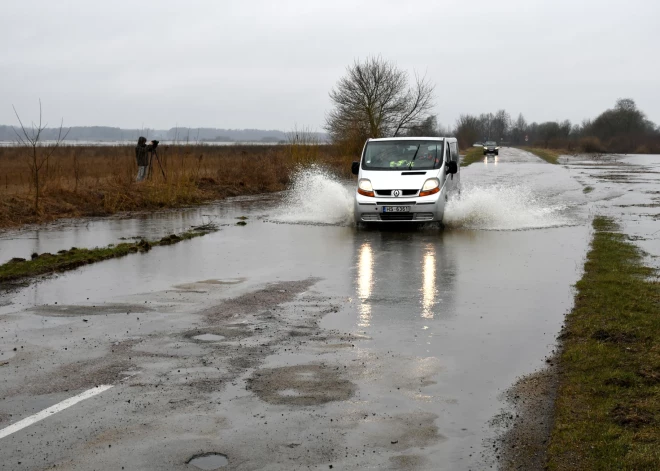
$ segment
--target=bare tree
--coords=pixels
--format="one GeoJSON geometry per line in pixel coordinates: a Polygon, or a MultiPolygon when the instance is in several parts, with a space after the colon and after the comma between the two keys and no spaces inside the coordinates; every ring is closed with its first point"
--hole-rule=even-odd
{"type": "Polygon", "coordinates": [[[482,138],[482,125],[479,118],[475,116],[467,114],[463,114],[457,119],[456,126],[454,133],[458,139],[459,147],[462,149],[467,149],[474,143],[482,138]]]}
{"type": "Polygon", "coordinates": [[[40,99],[39,101],[39,122],[37,126],[33,121],[29,130],[24,126],[16,109],[12,106],[21,128],[21,133],[12,127],[18,139],[18,143],[26,149],[26,156],[28,165],[30,172],[30,178],[35,190],[34,208],[35,214],[39,214],[39,203],[42,190],[45,185],[48,173],[44,171],[44,164],[48,169],[50,159],[56,150],[69,133],[70,129],[63,135],[63,119],[61,121],[57,138],[53,144],[46,146],[40,141],[41,135],[46,128],[48,123],[42,125],[42,107],[40,99]]]}
{"type": "Polygon", "coordinates": [[[436,116],[428,116],[417,125],[412,126],[404,133],[408,136],[416,136],[420,137],[425,136],[431,137],[432,136],[441,136],[436,116]]]}
{"type": "Polygon", "coordinates": [[[401,70],[393,63],[384,60],[380,57],[369,57],[363,62],[357,61],[347,68],[347,73],[329,93],[334,107],[327,115],[325,127],[334,142],[341,142],[347,139],[357,139],[361,141],[369,137],[374,138],[396,136],[404,131],[418,126],[426,119],[432,107],[434,87],[427,79],[416,74],[414,82],[410,87],[407,72],[401,70]]]}
{"type": "Polygon", "coordinates": [[[499,141],[505,140],[510,130],[511,126],[511,120],[510,115],[503,109],[496,112],[492,121],[492,130],[493,138],[499,141]]]}
{"type": "Polygon", "coordinates": [[[524,142],[525,137],[527,134],[528,125],[522,113],[519,113],[518,117],[512,126],[511,130],[512,140],[514,144],[520,144],[524,142]]]}

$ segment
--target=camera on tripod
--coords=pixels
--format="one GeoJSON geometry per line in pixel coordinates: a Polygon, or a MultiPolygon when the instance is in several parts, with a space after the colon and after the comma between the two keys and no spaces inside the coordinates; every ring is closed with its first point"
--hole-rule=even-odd
{"type": "Polygon", "coordinates": [[[152,140],[151,142],[152,150],[155,150],[157,147],[159,143],[159,141],[157,140],[152,140]]]}

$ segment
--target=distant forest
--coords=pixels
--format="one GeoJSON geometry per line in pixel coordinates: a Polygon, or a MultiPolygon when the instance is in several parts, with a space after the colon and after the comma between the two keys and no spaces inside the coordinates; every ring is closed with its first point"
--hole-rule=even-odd
{"type": "Polygon", "coordinates": [[[457,121],[453,134],[457,137],[462,148],[467,148],[478,141],[493,140],[506,144],[517,145],[528,145],[541,147],[574,150],[586,152],[641,153],[660,153],[660,127],[648,119],[645,113],[639,109],[633,99],[624,98],[616,101],[615,106],[606,110],[593,119],[586,119],[578,124],[568,121],[528,122],[521,113],[515,120],[504,110],[476,115],[463,114],[457,121]]]}
{"type": "MultiPolygon", "coordinates": [[[[66,127],[64,131],[69,130],[66,141],[132,141],[143,135],[149,139],[153,139],[194,143],[209,142],[270,142],[275,143],[287,140],[287,133],[278,130],[234,129],[200,128],[172,128],[168,130],[146,129],[127,129],[103,126],[93,126],[85,127],[75,126],[70,128],[66,127]]],[[[15,141],[17,137],[15,131],[21,131],[15,126],[0,125],[0,141],[15,141]]],[[[54,140],[58,138],[59,128],[46,128],[41,135],[41,140],[54,140]]]]}

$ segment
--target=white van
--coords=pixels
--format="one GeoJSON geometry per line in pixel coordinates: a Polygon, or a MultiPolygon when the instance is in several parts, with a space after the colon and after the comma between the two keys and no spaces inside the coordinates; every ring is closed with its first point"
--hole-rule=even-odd
{"type": "Polygon", "coordinates": [[[394,138],[368,139],[365,145],[359,162],[353,162],[352,173],[359,176],[355,197],[355,223],[416,221],[417,222],[442,221],[446,202],[449,195],[460,190],[460,171],[458,146],[456,138],[424,137],[402,137],[394,138]]]}

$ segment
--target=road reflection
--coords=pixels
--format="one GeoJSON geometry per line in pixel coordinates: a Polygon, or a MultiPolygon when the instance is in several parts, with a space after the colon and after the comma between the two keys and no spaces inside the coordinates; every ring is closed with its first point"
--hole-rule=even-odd
{"type": "Polygon", "coordinates": [[[434,245],[429,244],[423,260],[423,265],[422,302],[422,317],[429,319],[434,318],[433,309],[436,302],[436,297],[438,293],[436,286],[436,254],[434,245]]]}
{"type": "Polygon", "coordinates": [[[373,327],[376,323],[387,322],[391,318],[396,318],[398,323],[407,320],[431,320],[451,315],[454,296],[452,292],[456,270],[454,255],[447,250],[446,243],[449,236],[437,230],[425,232],[413,232],[409,229],[398,233],[386,229],[382,231],[371,231],[360,234],[356,247],[354,288],[359,304],[357,308],[357,325],[362,328],[373,327]]]}
{"type": "Polygon", "coordinates": [[[368,327],[371,322],[371,307],[370,300],[373,284],[373,254],[370,244],[365,242],[361,246],[359,250],[357,285],[358,296],[361,302],[359,309],[359,326],[364,327],[368,327]]]}

